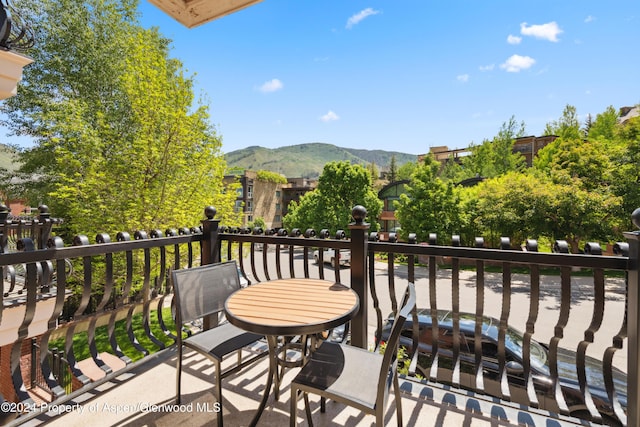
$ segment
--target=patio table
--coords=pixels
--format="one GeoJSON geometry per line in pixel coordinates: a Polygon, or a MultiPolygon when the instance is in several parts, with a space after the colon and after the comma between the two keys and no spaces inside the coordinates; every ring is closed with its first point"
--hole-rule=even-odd
{"type": "Polygon", "coordinates": [[[267,383],[260,405],[250,425],[256,425],[266,405],[272,385],[276,381],[276,394],[279,387],[278,363],[283,361],[278,357],[283,349],[278,347],[278,337],[290,337],[301,336],[302,354],[300,364],[304,361],[306,350],[306,336],[314,335],[341,325],[353,318],[359,309],[359,300],[357,295],[352,289],[341,284],[325,280],[301,278],[290,278],[262,282],[240,289],[230,296],[225,303],[225,313],[229,322],[240,328],[256,333],[265,335],[268,344],[269,358],[269,367],[267,383]]]}

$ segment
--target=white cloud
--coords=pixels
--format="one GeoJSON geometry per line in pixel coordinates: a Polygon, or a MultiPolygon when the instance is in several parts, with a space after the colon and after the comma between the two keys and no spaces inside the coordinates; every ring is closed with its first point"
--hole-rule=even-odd
{"type": "Polygon", "coordinates": [[[371,8],[367,8],[351,16],[348,20],[346,26],[347,29],[350,29],[357,24],[366,18],[370,16],[375,15],[380,13],[380,11],[371,8]]]}
{"type": "Polygon", "coordinates": [[[510,44],[515,45],[520,44],[520,43],[522,40],[522,38],[518,36],[510,35],[507,38],[507,42],[510,44]]]}
{"type": "Polygon", "coordinates": [[[470,76],[467,74],[457,75],[457,80],[464,83],[468,82],[470,76]]]}
{"type": "Polygon", "coordinates": [[[539,75],[545,74],[545,73],[549,72],[549,68],[548,66],[538,70],[536,74],[539,75]]]}
{"type": "Polygon", "coordinates": [[[492,116],[494,115],[494,111],[492,110],[488,110],[484,112],[477,112],[473,113],[471,117],[474,119],[479,119],[492,116]]]}
{"type": "Polygon", "coordinates": [[[329,122],[339,120],[339,116],[334,112],[330,110],[324,115],[320,117],[320,120],[324,122],[329,122]]]}
{"type": "Polygon", "coordinates": [[[586,17],[584,21],[585,23],[589,23],[595,21],[596,18],[594,16],[590,15],[586,17]]]}
{"type": "Polygon", "coordinates": [[[530,68],[536,61],[532,58],[528,56],[513,55],[507,59],[506,62],[500,65],[500,68],[504,69],[508,72],[518,72],[522,70],[530,68]]]}
{"type": "Polygon", "coordinates": [[[479,70],[483,72],[490,71],[491,71],[495,68],[495,64],[488,64],[490,65],[480,66],[479,65],[479,70]]]}
{"type": "Polygon", "coordinates": [[[279,90],[283,89],[284,85],[283,84],[279,79],[275,78],[262,84],[258,89],[260,92],[267,93],[275,92],[279,90]]]}
{"type": "Polygon", "coordinates": [[[555,21],[549,23],[538,25],[534,25],[528,26],[526,22],[521,23],[521,35],[532,36],[539,39],[549,40],[553,42],[557,42],[558,40],[557,36],[563,32],[555,21]]]}

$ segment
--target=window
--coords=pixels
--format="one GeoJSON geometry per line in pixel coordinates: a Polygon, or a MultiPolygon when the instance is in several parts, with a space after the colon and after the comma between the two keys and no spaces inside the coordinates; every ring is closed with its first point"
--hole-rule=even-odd
{"type": "Polygon", "coordinates": [[[275,215],[275,222],[281,222],[281,215],[275,215]]]}
{"type": "Polygon", "coordinates": [[[248,185],[247,196],[249,198],[253,198],[253,187],[251,184],[249,187],[248,185]]]}
{"type": "Polygon", "coordinates": [[[252,215],[248,215],[247,220],[249,221],[247,222],[251,222],[253,221],[253,217],[252,215]]]}
{"type": "MultiPolygon", "coordinates": [[[[454,338],[452,330],[441,328],[439,328],[438,343],[439,349],[453,351],[453,344],[454,338]]],[[[459,340],[460,352],[465,353],[469,352],[464,334],[460,333],[458,334],[459,340]]]]}
{"type": "Polygon", "coordinates": [[[281,198],[281,191],[276,191],[275,194],[276,198],[279,198],[277,199],[281,198]]]}
{"type": "Polygon", "coordinates": [[[397,200],[399,200],[399,197],[397,196],[392,196],[387,199],[387,211],[396,211],[396,207],[394,202],[397,200]]]}
{"type": "Polygon", "coordinates": [[[252,212],[252,201],[247,201],[246,210],[248,212],[252,212]]]}
{"type": "Polygon", "coordinates": [[[280,203],[276,203],[276,208],[275,206],[276,212],[280,212],[281,210],[281,205],[280,203]]]}
{"type": "Polygon", "coordinates": [[[240,212],[242,211],[243,203],[241,200],[236,200],[234,208],[234,212],[240,212]]]}
{"type": "Polygon", "coordinates": [[[237,197],[242,198],[243,196],[243,188],[241,187],[236,190],[237,196],[237,197]]]}

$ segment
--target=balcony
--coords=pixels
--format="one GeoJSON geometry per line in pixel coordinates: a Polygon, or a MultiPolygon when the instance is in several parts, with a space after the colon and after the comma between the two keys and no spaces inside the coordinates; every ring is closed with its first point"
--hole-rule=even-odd
{"type": "MultiPolygon", "coordinates": [[[[60,416],[54,413],[45,414],[25,426],[46,422],[49,427],[59,427],[90,425],[114,426],[169,425],[203,426],[214,425],[216,402],[211,389],[211,370],[206,369],[207,361],[193,353],[185,359],[183,383],[183,401],[180,407],[174,407],[175,389],[174,385],[176,357],[174,349],[169,349],[151,362],[131,371],[121,379],[100,385],[99,392],[88,393],[58,408],[69,411],[60,416]]],[[[575,421],[553,416],[543,411],[526,411],[515,405],[430,384],[426,384],[403,378],[401,382],[404,425],[464,426],[513,425],[542,426],[576,426],[575,421]]],[[[224,381],[224,421],[227,426],[248,426],[263,394],[268,362],[263,358],[258,364],[243,372],[224,381]]],[[[327,402],[327,413],[320,414],[319,400],[311,396],[311,404],[314,426],[370,426],[375,419],[336,402],[327,402]]],[[[287,385],[295,370],[285,373],[284,386],[279,402],[271,396],[257,426],[288,426],[290,390],[287,385]]],[[[384,418],[388,426],[397,426],[394,406],[390,405],[384,418]]],[[[300,401],[297,424],[306,426],[303,405],[300,401]]]]}
{"type": "MultiPolygon", "coordinates": [[[[603,421],[632,426],[638,426],[638,381],[629,380],[625,396],[614,376],[618,369],[636,379],[639,365],[638,261],[640,232],[626,233],[627,242],[616,243],[613,254],[603,255],[599,245],[590,242],[581,254],[569,254],[563,241],[556,242],[554,253],[539,253],[534,241],[527,242],[525,250],[512,248],[505,237],[500,248],[486,248],[479,237],[473,247],[462,247],[456,237],[449,243],[435,235],[428,243],[381,242],[360,219],[364,215],[354,208],[354,221],[345,234],[297,230],[268,235],[259,229],[227,228],[215,219],[215,210],[208,208],[199,227],[118,233],[115,239],[101,233],[92,244],[86,236],[77,236],[69,246],[52,234],[52,220],[46,210],[29,226],[0,221],[0,264],[4,276],[16,265],[25,265],[24,283],[11,291],[22,295],[24,310],[18,322],[15,343],[0,348],[0,393],[17,408],[42,408],[38,402],[49,401],[52,408],[71,412],[59,414],[33,411],[20,414],[10,425],[63,425],[93,424],[97,413],[104,425],[164,425],[176,422],[203,426],[215,416],[210,370],[204,360],[193,355],[187,363],[182,412],[160,411],[159,406],[172,404],[175,390],[175,352],[170,308],[172,296],[169,271],[234,258],[249,284],[284,277],[307,277],[334,280],[351,287],[364,302],[350,325],[350,344],[369,349],[378,337],[379,324],[399,301],[396,290],[409,280],[416,284],[419,307],[453,312],[453,331],[461,330],[464,312],[495,318],[498,384],[508,377],[510,326],[522,330],[522,389],[503,384],[489,394],[489,374],[477,365],[470,381],[460,379],[461,368],[442,374],[438,364],[421,372],[424,379],[408,374],[402,379],[404,425],[528,425],[532,426],[597,425],[603,421]],[[543,399],[533,385],[532,339],[544,344],[548,352],[548,377],[552,392],[543,399]],[[56,300],[41,335],[33,338],[33,320],[43,294],[51,290],[51,278],[55,278],[56,300]],[[326,248],[351,250],[351,266],[328,266],[321,260],[314,264],[313,251],[326,248]],[[599,414],[588,361],[590,356],[599,360],[604,398],[612,406],[599,414]],[[560,359],[563,347],[573,350],[574,393],[565,394],[560,359]],[[17,252],[8,251],[7,239],[15,239],[17,252]]],[[[225,380],[225,418],[228,425],[247,425],[264,391],[267,367],[266,361],[225,380]]],[[[328,403],[328,415],[319,414],[318,404],[311,402],[316,425],[371,425],[372,419],[335,403],[328,403]]],[[[445,348],[446,332],[440,331],[440,347],[429,350],[443,359],[446,352],[456,366],[462,366],[465,345],[478,362],[487,355],[461,338],[452,340],[450,351],[445,348]]],[[[288,383],[286,377],[280,402],[271,397],[259,425],[284,425],[288,417],[288,383]]],[[[0,331],[10,314],[5,296],[0,331]]],[[[395,423],[392,408],[387,411],[389,425],[395,423]]],[[[304,422],[301,403],[298,422],[304,422]]]]}

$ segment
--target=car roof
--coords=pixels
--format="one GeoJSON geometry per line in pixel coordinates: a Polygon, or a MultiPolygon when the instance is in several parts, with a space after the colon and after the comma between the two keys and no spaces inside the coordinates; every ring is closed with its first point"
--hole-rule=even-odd
{"type": "MultiPolygon", "coordinates": [[[[460,331],[467,335],[471,335],[475,334],[476,315],[471,313],[458,312],[460,331]]],[[[482,327],[482,334],[495,340],[498,340],[498,329],[499,321],[493,317],[483,316],[482,327]]],[[[436,317],[438,326],[447,329],[453,329],[453,323],[454,313],[450,310],[436,310],[436,317]]],[[[432,310],[423,308],[417,310],[419,324],[424,327],[431,327],[432,323],[432,310]]],[[[412,325],[412,318],[410,315],[405,322],[412,325]]],[[[393,319],[393,313],[388,318],[393,319]]]]}

